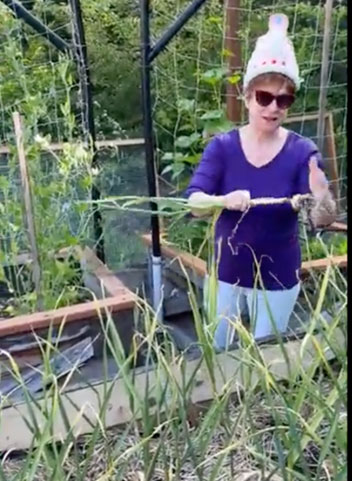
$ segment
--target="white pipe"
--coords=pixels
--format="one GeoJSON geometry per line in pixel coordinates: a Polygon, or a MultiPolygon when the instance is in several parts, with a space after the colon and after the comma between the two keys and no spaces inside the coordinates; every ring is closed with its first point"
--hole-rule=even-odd
{"type": "Polygon", "coordinates": [[[163,307],[162,303],[163,299],[162,292],[162,266],[161,257],[156,257],[152,255],[151,257],[152,261],[152,277],[153,299],[153,307],[156,314],[158,320],[162,323],[163,311],[163,307]]]}

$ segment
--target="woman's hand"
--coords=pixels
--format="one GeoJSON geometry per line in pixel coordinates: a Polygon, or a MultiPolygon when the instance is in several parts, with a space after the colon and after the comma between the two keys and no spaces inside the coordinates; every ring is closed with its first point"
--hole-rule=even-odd
{"type": "Polygon", "coordinates": [[[250,202],[250,192],[247,190],[235,190],[223,196],[223,204],[226,209],[231,210],[238,210],[244,212],[249,208],[250,202]]]}
{"type": "Polygon", "coordinates": [[[329,191],[328,182],[326,177],[323,171],[318,167],[318,163],[316,157],[312,156],[309,162],[309,183],[310,189],[313,195],[318,199],[320,199],[327,195],[328,195],[329,191]]]}
{"type": "Polygon", "coordinates": [[[188,201],[188,205],[191,207],[191,211],[194,216],[198,217],[202,217],[210,215],[216,208],[220,208],[224,207],[223,200],[223,196],[210,195],[200,191],[191,194],[188,201]]]}
{"type": "Polygon", "coordinates": [[[250,193],[246,190],[237,190],[231,192],[226,195],[217,196],[215,195],[211,195],[201,192],[196,192],[191,195],[188,202],[194,216],[202,216],[209,215],[214,208],[225,208],[229,210],[234,210],[245,211],[249,208],[250,200],[250,193]]]}
{"type": "Polygon", "coordinates": [[[316,201],[316,202],[311,212],[311,218],[313,223],[316,227],[329,225],[336,220],[336,204],[329,190],[328,182],[324,173],[318,166],[316,158],[312,157],[309,163],[309,183],[310,189],[316,201]]]}

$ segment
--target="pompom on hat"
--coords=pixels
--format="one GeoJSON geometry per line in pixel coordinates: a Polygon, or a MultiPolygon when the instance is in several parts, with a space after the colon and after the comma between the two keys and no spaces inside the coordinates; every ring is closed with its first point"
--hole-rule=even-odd
{"type": "Polygon", "coordinates": [[[257,40],[255,48],[249,60],[243,82],[243,87],[245,91],[248,86],[249,82],[259,75],[267,73],[278,73],[284,75],[293,81],[297,90],[298,90],[302,81],[299,76],[299,71],[292,42],[287,36],[287,31],[289,23],[287,15],[282,14],[272,14],[269,19],[269,31],[264,35],[260,36],[257,40]]]}

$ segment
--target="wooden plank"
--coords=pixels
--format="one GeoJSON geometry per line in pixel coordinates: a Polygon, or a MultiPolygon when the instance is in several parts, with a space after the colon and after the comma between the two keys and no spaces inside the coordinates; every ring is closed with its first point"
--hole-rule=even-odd
{"type": "Polygon", "coordinates": [[[347,224],[343,222],[333,222],[332,224],[326,227],[322,228],[322,230],[332,232],[342,232],[347,234],[348,228],[347,224]]]}
{"type": "Polygon", "coordinates": [[[285,124],[298,122],[302,122],[314,120],[318,120],[319,113],[317,112],[315,113],[309,113],[301,115],[296,115],[287,117],[284,121],[285,124]]]}
{"type": "MultiPolygon", "coordinates": [[[[207,270],[205,261],[191,254],[169,246],[164,246],[162,243],[161,247],[162,255],[179,261],[184,266],[194,270],[196,274],[205,277],[207,270]]],[[[310,270],[324,270],[329,265],[341,268],[347,267],[347,255],[335,256],[309,261],[302,262],[300,274],[306,275],[310,270]]],[[[151,236],[147,234],[142,236],[142,239],[145,244],[149,246],[151,245],[151,236]]]]}
{"type": "Polygon", "coordinates": [[[100,300],[92,301],[71,306],[64,307],[54,310],[39,312],[32,314],[18,316],[14,318],[7,319],[0,321],[0,338],[12,334],[21,333],[48,327],[51,325],[58,325],[64,322],[65,324],[75,322],[82,320],[96,319],[100,314],[105,316],[105,313],[113,313],[131,309],[135,306],[136,296],[131,292],[126,290],[126,292],[120,295],[100,300]]]}
{"type": "Polygon", "coordinates": [[[329,266],[340,268],[347,268],[347,254],[345,255],[337,256],[333,256],[325,258],[307,261],[302,262],[300,274],[303,275],[307,274],[312,270],[316,271],[320,271],[325,270],[329,266]]]}
{"type": "MultiPolygon", "coordinates": [[[[144,138],[130,138],[128,139],[122,139],[100,140],[96,141],[96,146],[98,149],[102,149],[111,147],[115,148],[122,147],[136,146],[140,145],[144,145],[145,141],[144,138]]],[[[40,150],[45,150],[60,151],[64,149],[65,143],[50,143],[48,148],[44,147],[40,150]]],[[[10,154],[10,148],[6,145],[2,145],[0,148],[0,154],[10,154]]],[[[77,146],[78,144],[72,144],[77,146]]]]}
{"type": "MultiPolygon", "coordinates": [[[[39,346],[35,348],[24,348],[23,351],[18,351],[12,354],[11,361],[6,356],[2,356],[0,360],[0,379],[6,375],[5,373],[7,373],[13,369],[13,359],[20,370],[22,372],[28,368],[32,368],[41,364],[42,360],[42,351],[39,346]]],[[[83,338],[81,335],[78,340],[72,339],[58,342],[52,341],[51,344],[57,346],[58,349],[63,350],[71,346],[83,338]]]]}
{"type": "Polygon", "coordinates": [[[13,112],[13,118],[17,149],[20,167],[21,185],[22,183],[24,206],[24,219],[27,226],[29,240],[31,248],[31,255],[33,263],[32,270],[33,279],[37,300],[37,310],[43,310],[43,301],[41,289],[41,280],[42,276],[41,271],[39,250],[37,245],[36,232],[34,217],[34,212],[32,204],[32,196],[30,182],[25,153],[23,134],[23,129],[21,117],[18,112],[13,112]]]}
{"type": "Polygon", "coordinates": [[[124,147],[131,146],[144,145],[145,143],[145,139],[143,138],[130,138],[128,139],[118,139],[104,140],[100,140],[96,141],[96,145],[98,149],[101,149],[109,147],[124,147]]]}
{"type": "Polygon", "coordinates": [[[79,256],[83,273],[87,275],[92,274],[95,276],[99,284],[98,288],[102,297],[111,296],[117,296],[123,294],[128,291],[127,287],[123,283],[96,255],[93,250],[87,246],[83,249],[77,249],[79,256]]]}
{"type": "Polygon", "coordinates": [[[81,263],[87,265],[96,279],[98,285],[104,287],[104,295],[109,296],[107,299],[103,299],[82,303],[53,310],[31,314],[19,316],[7,319],[2,319],[0,323],[0,338],[6,336],[13,334],[17,334],[49,327],[49,325],[58,325],[63,322],[68,323],[97,318],[99,313],[103,314],[107,312],[112,313],[130,309],[134,307],[136,300],[136,295],[131,291],[100,261],[92,250],[88,248],[83,249],[76,247],[73,251],[70,249],[62,249],[58,254],[63,256],[73,252],[77,255],[81,263]]]}
{"type": "MultiPolygon", "coordinates": [[[[245,354],[239,349],[215,355],[215,391],[205,362],[199,363],[199,359],[180,363],[178,359],[169,365],[167,370],[160,365],[146,372],[146,367],[135,369],[129,378],[129,382],[133,383],[136,394],[134,406],[138,398],[143,408],[146,403],[160,410],[155,398],[157,392],[161,392],[163,387],[170,384],[167,379],[168,372],[181,385],[185,385],[192,377],[194,381],[190,401],[194,403],[211,400],[224,389],[228,392],[236,392],[243,388],[241,360],[245,354]]],[[[137,408],[131,409],[129,388],[121,377],[114,380],[70,392],[63,392],[61,396],[63,408],[71,425],[72,432],[75,437],[92,432],[97,422],[106,428],[126,423],[140,418],[143,412],[137,408]],[[103,418],[100,409],[105,394],[111,387],[111,395],[103,418]],[[99,412],[99,421],[96,420],[99,412]]],[[[29,449],[33,441],[33,435],[27,423],[32,424],[27,404],[22,403],[2,409],[0,415],[0,451],[19,450],[29,449]]],[[[316,351],[310,337],[302,350],[302,340],[289,341],[285,344],[292,372],[297,368],[306,369],[316,360],[316,351]]],[[[265,364],[276,379],[281,380],[288,377],[288,368],[279,345],[258,346],[265,364]]],[[[52,431],[54,441],[66,438],[67,433],[61,411],[57,410],[52,431]]],[[[42,432],[47,422],[43,414],[44,401],[39,401],[37,406],[32,405],[31,409],[42,432]]],[[[334,333],[334,343],[341,346],[346,343],[345,335],[339,328],[334,333]]],[[[246,385],[247,389],[258,384],[258,375],[262,374],[259,369],[247,378],[251,386],[246,385]]],[[[326,346],[323,334],[317,334],[313,339],[322,346],[326,346]]],[[[334,353],[327,347],[323,352],[327,360],[334,359],[334,353]]],[[[166,396],[165,404],[175,403],[171,390],[166,396]]]]}
{"type": "Polygon", "coordinates": [[[340,206],[340,199],[339,174],[338,169],[336,148],[335,139],[334,127],[333,122],[333,116],[330,111],[326,117],[325,125],[325,129],[326,149],[328,160],[328,164],[329,180],[334,197],[336,201],[337,213],[339,213],[341,209],[340,206]]]}

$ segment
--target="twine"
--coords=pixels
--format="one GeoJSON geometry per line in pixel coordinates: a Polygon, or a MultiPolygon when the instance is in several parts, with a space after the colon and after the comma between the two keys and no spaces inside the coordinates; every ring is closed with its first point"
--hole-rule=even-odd
{"type": "Polygon", "coordinates": [[[292,207],[297,210],[301,209],[304,205],[306,201],[312,200],[312,194],[297,194],[291,198],[287,197],[279,198],[260,198],[250,199],[249,206],[252,207],[263,205],[274,205],[278,204],[291,203],[292,207]]]}

